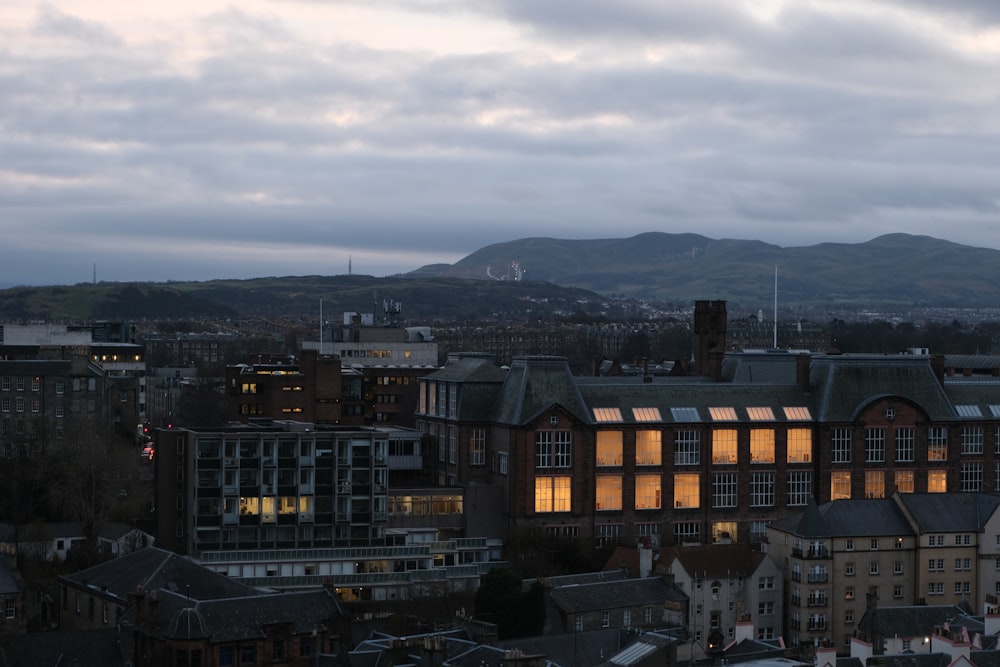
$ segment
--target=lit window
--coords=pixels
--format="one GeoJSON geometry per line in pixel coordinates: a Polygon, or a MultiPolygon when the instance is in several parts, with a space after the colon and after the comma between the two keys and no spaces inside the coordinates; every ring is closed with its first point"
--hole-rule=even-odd
{"type": "Polygon", "coordinates": [[[636,432],[636,465],[661,465],[662,459],[661,432],[657,430],[641,430],[636,432]]]}
{"type": "Polygon", "coordinates": [[[774,438],[774,431],[771,429],[752,429],[750,432],[750,443],[751,463],[755,464],[768,463],[775,463],[774,438]]]}
{"type": "Polygon", "coordinates": [[[885,473],[881,470],[865,470],[865,498],[885,498],[885,473]]]}
{"type": "Polygon", "coordinates": [[[807,463],[811,462],[812,445],[811,438],[811,430],[807,429],[789,429],[787,432],[787,463],[807,463]]]}
{"type": "Polygon", "coordinates": [[[754,421],[773,421],[775,420],[773,412],[770,407],[749,407],[746,409],[749,420],[754,421]]]}
{"type": "Polygon", "coordinates": [[[622,475],[596,475],[596,509],[602,511],[622,509],[622,475]]]}
{"type": "Polygon", "coordinates": [[[927,457],[929,461],[947,461],[948,436],[946,427],[928,427],[928,455],[927,457]]]}
{"type": "Polygon", "coordinates": [[[596,435],[597,446],[596,461],[597,466],[622,466],[622,431],[598,431],[596,435]]]}
{"type": "Polygon", "coordinates": [[[621,412],[619,408],[594,408],[593,410],[595,421],[600,422],[621,422],[623,421],[621,412]]]}
{"type": "Polygon", "coordinates": [[[674,504],[675,508],[686,509],[696,508],[700,507],[700,485],[699,474],[695,473],[674,474],[674,504]]]}
{"type": "Polygon", "coordinates": [[[927,491],[931,493],[942,493],[947,492],[947,470],[930,470],[928,473],[928,486],[927,491]]]}
{"type": "Polygon", "coordinates": [[[541,513],[570,511],[571,485],[572,479],[568,476],[546,477],[535,477],[535,511],[541,513]]]}
{"type": "Polygon", "coordinates": [[[658,422],[662,421],[659,409],[654,407],[646,407],[642,408],[632,408],[633,418],[636,422],[658,422]]]}
{"type": "Polygon", "coordinates": [[[646,509],[660,509],[661,505],[661,477],[657,474],[637,474],[635,477],[635,507],[637,510],[646,509]]]}
{"type": "Polygon", "coordinates": [[[793,421],[807,421],[812,420],[812,416],[808,407],[784,407],[783,410],[786,420],[793,421]]]}
{"type": "Polygon", "coordinates": [[[831,474],[831,485],[830,496],[831,500],[846,499],[851,499],[851,473],[848,471],[833,471],[831,474]]]}
{"type": "Polygon", "coordinates": [[[712,432],[712,464],[733,464],[737,463],[738,444],[737,435],[737,431],[733,429],[717,429],[712,432]]]}
{"type": "Polygon", "coordinates": [[[914,493],[914,470],[896,470],[894,474],[895,486],[898,492],[903,493],[914,493]]]}
{"type": "Polygon", "coordinates": [[[710,407],[709,410],[710,416],[713,421],[737,421],[737,416],[735,408],[731,407],[710,407]]]}

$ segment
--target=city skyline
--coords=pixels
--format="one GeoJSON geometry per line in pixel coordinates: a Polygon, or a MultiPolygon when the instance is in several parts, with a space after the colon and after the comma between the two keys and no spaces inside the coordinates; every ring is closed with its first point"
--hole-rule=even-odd
{"type": "Polygon", "coordinates": [[[1000,93],[1000,7],[987,1],[932,2],[596,2],[473,0],[346,2],[248,0],[237,4],[208,0],[145,6],[99,0],[11,1],[0,6],[0,72],[6,93],[0,101],[0,226],[5,238],[1,284],[69,284],[97,280],[152,281],[348,273],[388,275],[461,258],[486,245],[525,237],[621,238],[648,231],[696,232],[712,238],[757,239],[786,247],[828,242],[859,243],[892,231],[921,234],[974,246],[1000,248],[996,103],[1000,93]]]}

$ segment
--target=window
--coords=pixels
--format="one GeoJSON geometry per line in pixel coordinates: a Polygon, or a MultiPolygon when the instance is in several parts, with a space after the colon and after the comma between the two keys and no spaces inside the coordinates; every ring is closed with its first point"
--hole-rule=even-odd
{"type": "Polygon", "coordinates": [[[854,549],[854,540],[851,538],[847,538],[845,544],[845,550],[848,551],[853,551],[854,549]]]}
{"type": "Polygon", "coordinates": [[[848,471],[833,471],[831,474],[831,489],[830,494],[831,500],[846,499],[851,498],[851,473],[848,471]]]}
{"type": "Polygon", "coordinates": [[[643,610],[643,620],[646,625],[652,623],[652,607],[646,606],[643,610]]]}
{"type": "Polygon", "coordinates": [[[982,489],[983,473],[983,463],[972,463],[962,462],[961,466],[960,479],[960,491],[965,492],[980,492],[982,489]]]}
{"type": "Polygon", "coordinates": [[[5,620],[11,620],[15,619],[16,615],[16,602],[14,598],[10,598],[5,601],[5,620]]]}
{"type": "Polygon", "coordinates": [[[893,586],[893,599],[901,599],[903,596],[903,586],[898,584],[893,586]]]}
{"type": "Polygon", "coordinates": [[[854,586],[844,586],[844,600],[855,600],[855,590],[854,586]]]}
{"type": "Polygon", "coordinates": [[[775,604],[773,601],[766,601],[758,603],[758,616],[765,616],[774,614],[775,604]]]}
{"type": "Polygon", "coordinates": [[[659,466],[662,462],[661,432],[657,430],[641,430],[636,432],[636,465],[652,465],[659,466]]]}
{"type": "Polygon", "coordinates": [[[900,427],[895,430],[895,462],[912,462],[914,458],[915,431],[913,427],[900,427]]]}
{"type": "Polygon", "coordinates": [[[255,665],[257,661],[256,656],[256,646],[252,644],[244,644],[240,646],[240,665],[255,665]]]}
{"type": "Polygon", "coordinates": [[[947,470],[930,470],[928,473],[928,487],[927,491],[931,493],[942,493],[947,492],[947,470]]]}
{"type": "Polygon", "coordinates": [[[788,506],[797,506],[806,505],[812,493],[812,475],[811,471],[794,471],[787,473],[788,495],[788,506]]]}
{"type": "Polygon", "coordinates": [[[700,435],[699,431],[693,430],[682,430],[675,433],[675,465],[698,465],[700,462],[700,435]]]}
{"type": "Polygon", "coordinates": [[[674,508],[687,509],[700,507],[700,482],[698,473],[679,473],[674,475],[674,508]]]}
{"type": "Polygon", "coordinates": [[[854,622],[854,611],[850,609],[845,611],[844,622],[849,624],[854,622]]]}
{"type": "Polygon", "coordinates": [[[610,627],[610,611],[604,610],[606,611],[602,611],[602,616],[601,627],[606,628],[610,627]]]}
{"type": "Polygon", "coordinates": [[[498,452],[497,457],[497,470],[499,474],[504,475],[508,475],[508,452],[498,452]]]}
{"type": "Polygon", "coordinates": [[[600,524],[596,526],[596,541],[598,546],[606,546],[620,543],[623,530],[623,525],[619,523],[613,524],[600,524]]]}
{"type": "Polygon", "coordinates": [[[879,546],[879,540],[876,538],[874,538],[870,540],[870,550],[878,550],[879,546]]]}
{"type": "Polygon", "coordinates": [[[752,464],[772,464],[775,462],[774,439],[774,433],[773,429],[751,429],[750,434],[750,451],[752,464]]]}
{"type": "Polygon", "coordinates": [[[312,655],[313,643],[313,638],[311,637],[304,636],[299,638],[298,647],[298,652],[300,657],[307,657],[312,655]]]}
{"type": "Polygon", "coordinates": [[[774,506],[774,472],[756,472],[751,474],[750,503],[751,507],[774,506]]]}
{"type": "Polygon", "coordinates": [[[700,524],[697,522],[674,522],[674,535],[676,544],[682,544],[700,541],[700,524]]]}
{"type": "Polygon", "coordinates": [[[855,576],[855,562],[846,562],[845,565],[845,576],[855,576]]]}
{"type": "Polygon", "coordinates": [[[538,431],[536,435],[536,467],[542,468],[549,467],[570,467],[572,459],[572,433],[568,431],[538,431]]]}
{"type": "Polygon", "coordinates": [[[775,576],[764,576],[758,578],[758,586],[759,590],[773,590],[775,587],[775,576]]]}
{"type": "Polygon", "coordinates": [[[600,511],[615,510],[622,510],[622,475],[596,475],[596,510],[600,511]]]}
{"type": "Polygon", "coordinates": [[[485,428],[479,427],[472,428],[469,445],[469,464],[477,466],[485,465],[486,461],[486,435],[485,428]]]}
{"type": "Polygon", "coordinates": [[[885,498],[885,472],[881,470],[865,470],[865,498],[885,498]]]}
{"type": "Polygon", "coordinates": [[[811,444],[811,430],[807,429],[788,429],[787,434],[787,463],[810,463],[812,450],[811,444]]]}
{"type": "Polygon", "coordinates": [[[540,513],[557,512],[565,512],[570,510],[571,500],[571,486],[572,478],[568,476],[543,476],[535,478],[535,511],[540,513]]]}
{"type": "Polygon", "coordinates": [[[766,534],[766,527],[768,522],[765,520],[754,520],[750,522],[750,539],[751,543],[761,543],[766,534]]]}
{"type": "Polygon", "coordinates": [[[894,575],[903,575],[903,561],[894,561],[893,572],[894,575]]]}
{"type": "Polygon", "coordinates": [[[879,561],[870,561],[870,565],[869,574],[875,576],[879,575],[879,561]]]}
{"type": "Polygon", "coordinates": [[[896,470],[894,473],[895,486],[898,492],[903,493],[914,493],[914,470],[896,470]]]}
{"type": "Polygon", "coordinates": [[[947,461],[947,427],[933,427],[928,427],[928,461],[947,461]]]}
{"type": "Polygon", "coordinates": [[[982,426],[963,426],[961,432],[961,453],[964,455],[981,455],[983,452],[984,438],[984,431],[982,426]]]}
{"type": "Polygon", "coordinates": [[[631,610],[626,608],[623,612],[623,626],[627,628],[631,627],[631,610]]]}
{"type": "Polygon", "coordinates": [[[848,428],[833,428],[831,435],[831,451],[833,463],[851,463],[851,451],[852,431],[848,428]]]}
{"type": "Polygon", "coordinates": [[[661,509],[661,476],[658,474],[637,474],[635,477],[635,509],[639,510],[644,509],[661,509]]]}
{"type": "Polygon", "coordinates": [[[880,427],[878,428],[865,428],[865,450],[866,454],[865,461],[869,463],[876,462],[885,462],[885,429],[880,427]]]}
{"type": "Polygon", "coordinates": [[[597,446],[597,455],[596,465],[605,467],[610,466],[622,466],[622,431],[598,431],[596,436],[597,446]]]}
{"type": "Polygon", "coordinates": [[[733,429],[718,429],[713,431],[712,436],[712,464],[733,464],[737,463],[737,454],[738,450],[737,443],[737,431],[733,429]]]}
{"type": "Polygon", "coordinates": [[[578,632],[582,632],[584,628],[584,618],[582,614],[578,614],[575,619],[575,630],[578,632]]]}
{"type": "Polygon", "coordinates": [[[738,472],[713,473],[713,491],[712,506],[716,508],[737,507],[738,482],[738,472]]]}

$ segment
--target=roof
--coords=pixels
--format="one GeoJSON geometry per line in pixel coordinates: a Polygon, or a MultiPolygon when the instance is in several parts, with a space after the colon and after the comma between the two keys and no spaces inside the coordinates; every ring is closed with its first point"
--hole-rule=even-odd
{"type": "Polygon", "coordinates": [[[678,601],[687,600],[687,596],[676,586],[659,577],[651,577],[639,579],[624,579],[616,581],[559,586],[551,590],[550,599],[561,610],[566,613],[579,613],[644,605],[657,605],[662,606],[665,601],[678,601]]]}
{"type": "Polygon", "coordinates": [[[591,418],[585,402],[572,375],[566,358],[546,356],[521,356],[514,358],[498,398],[495,414],[497,422],[511,424],[526,424],[554,405],[559,405],[581,421],[590,422],[591,418]]]}
{"type": "Polygon", "coordinates": [[[953,627],[965,627],[969,629],[970,635],[976,632],[983,633],[983,621],[970,616],[958,605],[910,605],[912,606],[880,607],[866,611],[859,624],[859,628],[871,637],[875,632],[882,637],[895,637],[906,638],[923,637],[932,634],[936,627],[949,623],[953,627]]]}
{"type": "MultiPolygon", "coordinates": [[[[881,499],[848,499],[833,501],[813,509],[809,507],[802,513],[774,522],[771,527],[784,532],[801,537],[851,537],[912,535],[913,531],[905,515],[892,497],[881,499]]],[[[903,496],[912,494],[899,494],[903,496]]]]}
{"type": "Polygon", "coordinates": [[[705,577],[717,577],[724,578],[737,573],[749,574],[755,571],[767,555],[759,551],[753,551],[748,544],[719,544],[697,545],[667,548],[660,550],[664,557],[672,559],[679,563],[687,573],[692,574],[696,571],[705,577]]]}
{"type": "Polygon", "coordinates": [[[954,419],[956,414],[927,357],[907,355],[818,355],[813,357],[810,372],[810,383],[816,396],[816,419],[823,422],[852,422],[860,408],[881,397],[891,395],[905,399],[920,407],[931,421],[945,421],[954,419]]]}
{"type": "Polygon", "coordinates": [[[96,588],[122,603],[127,603],[129,594],[139,590],[146,591],[165,590],[184,593],[194,599],[201,600],[256,595],[256,589],[208,569],[190,559],[156,547],[148,547],[69,575],[61,576],[59,580],[69,582],[78,587],[96,588]]]}
{"type": "Polygon", "coordinates": [[[267,636],[265,627],[277,624],[290,624],[294,635],[305,634],[327,627],[330,619],[340,615],[340,608],[334,596],[325,589],[308,590],[207,600],[194,600],[183,595],[165,590],[158,591],[155,600],[149,597],[147,601],[158,605],[155,621],[149,610],[141,611],[136,604],[122,616],[122,624],[155,637],[174,639],[208,638],[213,642],[225,642],[267,636]]]}
{"type": "Polygon", "coordinates": [[[1000,496],[981,493],[915,493],[913,494],[898,494],[899,499],[913,518],[921,532],[978,532],[1000,505],[1000,496]]]}

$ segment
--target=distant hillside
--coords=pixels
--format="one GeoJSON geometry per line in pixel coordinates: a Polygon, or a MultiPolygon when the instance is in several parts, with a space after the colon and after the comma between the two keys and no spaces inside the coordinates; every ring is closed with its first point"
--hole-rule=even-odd
{"type": "Polygon", "coordinates": [[[109,319],[146,320],[190,319],[218,320],[257,317],[318,319],[321,300],[325,319],[337,322],[343,312],[375,312],[387,300],[401,304],[403,318],[411,323],[497,319],[523,320],[577,313],[618,315],[609,299],[582,289],[537,282],[505,283],[449,278],[381,278],[354,275],[350,276],[309,276],[196,282],[142,283],[83,283],[71,286],[19,287],[0,290],[0,319],[8,321],[43,320],[84,320],[109,319]]]}
{"type": "Polygon", "coordinates": [[[757,241],[708,238],[697,234],[671,234],[652,232],[625,239],[575,240],[528,238],[486,246],[452,265],[431,265],[412,272],[413,276],[445,276],[491,280],[486,271],[503,278],[515,260],[528,278],[605,293],[675,302],[689,302],[695,299],[725,299],[736,304],[765,306],[772,299],[775,267],[778,267],[780,300],[804,306],[912,308],[919,307],[982,308],[1000,305],[1000,251],[966,246],[924,236],[891,233],[860,244],[823,243],[811,246],[786,248],[757,241]]]}

